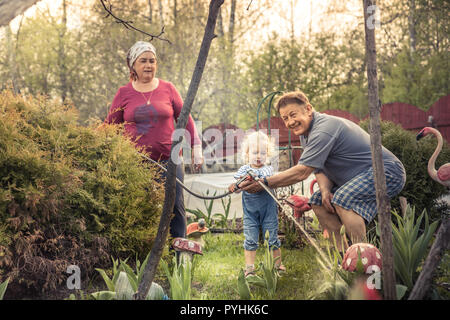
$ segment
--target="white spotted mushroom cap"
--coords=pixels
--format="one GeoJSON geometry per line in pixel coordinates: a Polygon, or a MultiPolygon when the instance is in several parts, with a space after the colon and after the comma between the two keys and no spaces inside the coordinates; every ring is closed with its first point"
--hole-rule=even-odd
{"type": "Polygon", "coordinates": [[[201,244],[195,241],[190,240],[183,238],[177,237],[179,238],[174,238],[172,242],[172,247],[177,251],[181,251],[188,252],[194,254],[198,254],[202,255],[203,253],[202,254],[201,244]]]}
{"type": "Polygon", "coordinates": [[[382,265],[382,256],[380,252],[374,245],[367,243],[358,243],[354,244],[348,248],[344,256],[342,263],[342,269],[352,272],[356,270],[357,263],[358,259],[358,248],[360,252],[362,265],[364,266],[364,272],[367,273],[367,269],[371,266],[376,265],[381,271],[382,265]]]}

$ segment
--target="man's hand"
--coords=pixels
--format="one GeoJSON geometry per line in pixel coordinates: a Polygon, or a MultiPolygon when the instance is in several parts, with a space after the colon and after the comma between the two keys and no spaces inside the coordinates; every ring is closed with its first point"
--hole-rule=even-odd
{"type": "Polygon", "coordinates": [[[333,195],[331,192],[331,190],[334,184],[323,172],[320,172],[315,174],[318,183],[322,198],[322,205],[328,212],[332,213],[336,213],[335,209],[331,202],[333,195]]]}
{"type": "Polygon", "coordinates": [[[263,189],[257,181],[253,180],[244,180],[240,185],[240,189],[241,189],[250,193],[254,193],[262,191],[263,189]]]}
{"type": "Polygon", "coordinates": [[[332,193],[326,190],[322,191],[321,192],[322,200],[322,204],[328,212],[332,213],[336,213],[335,209],[331,202],[333,195],[332,193]]]}

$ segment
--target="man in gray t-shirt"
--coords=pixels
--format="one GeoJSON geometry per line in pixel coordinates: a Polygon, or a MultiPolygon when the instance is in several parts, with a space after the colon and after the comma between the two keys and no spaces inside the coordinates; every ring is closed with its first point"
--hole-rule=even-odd
{"type": "MultiPolygon", "coordinates": [[[[295,166],[266,179],[264,183],[271,188],[287,186],[306,179],[311,173],[315,173],[320,191],[315,192],[310,199],[310,203],[323,229],[327,230],[332,238],[334,234],[339,251],[346,249],[341,247],[340,229],[344,224],[347,235],[354,243],[364,241],[366,233],[365,225],[376,216],[376,196],[373,173],[370,143],[370,136],[356,124],[345,119],[316,112],[302,92],[298,91],[285,94],[277,101],[277,109],[287,128],[300,137],[303,150],[299,163],[295,166]]],[[[403,165],[390,151],[382,147],[388,197],[393,197],[401,191],[405,183],[406,177],[403,165]]],[[[258,192],[263,188],[257,183],[248,182],[242,186],[243,190],[250,192],[258,192]]],[[[344,246],[349,245],[344,242],[344,246]]]]}
{"type": "MultiPolygon", "coordinates": [[[[301,135],[300,139],[303,150],[299,163],[311,167],[316,168],[315,173],[322,172],[337,186],[341,186],[359,174],[372,167],[372,163],[370,143],[370,138],[369,134],[356,124],[346,119],[319,113],[314,111],[311,123],[311,128],[308,135],[301,135]]],[[[401,162],[388,150],[382,146],[383,158],[385,167],[389,167],[402,166],[401,162]]]]}

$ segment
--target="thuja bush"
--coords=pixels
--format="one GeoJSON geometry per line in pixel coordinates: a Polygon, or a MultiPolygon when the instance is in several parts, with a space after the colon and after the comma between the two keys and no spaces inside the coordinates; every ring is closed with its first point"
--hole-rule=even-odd
{"type": "Polygon", "coordinates": [[[85,280],[95,273],[95,268],[105,268],[109,266],[111,257],[137,256],[143,259],[148,253],[155,237],[163,200],[163,188],[157,179],[159,172],[153,165],[144,162],[132,143],[123,136],[117,126],[108,126],[98,130],[77,125],[77,113],[75,109],[55,103],[43,97],[21,97],[4,90],[0,96],[0,280],[10,278],[7,297],[12,298],[28,297],[32,294],[42,296],[66,286],[67,267],[73,264],[79,267],[85,280]]]}
{"type": "MultiPolygon", "coordinates": [[[[449,209],[445,203],[436,200],[447,193],[445,187],[431,179],[427,171],[427,164],[437,145],[437,140],[432,134],[416,142],[416,134],[419,132],[411,132],[404,129],[399,125],[388,121],[381,121],[382,144],[399,158],[405,168],[407,177],[405,187],[399,195],[405,197],[409,203],[415,206],[418,212],[422,212],[425,208],[429,214],[431,220],[435,220],[440,218],[442,214],[448,213],[449,209]]],[[[444,145],[442,150],[436,161],[436,169],[450,159],[450,148],[444,139],[444,145]]],[[[392,207],[399,209],[400,207],[397,195],[392,202],[392,207]]],[[[368,120],[364,120],[359,125],[368,132],[368,120]]]]}

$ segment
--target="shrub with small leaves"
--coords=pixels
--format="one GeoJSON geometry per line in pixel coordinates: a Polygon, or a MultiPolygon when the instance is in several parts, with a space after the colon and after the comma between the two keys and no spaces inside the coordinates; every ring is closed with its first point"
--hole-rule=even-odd
{"type": "Polygon", "coordinates": [[[80,267],[83,276],[87,278],[95,273],[94,268],[105,267],[111,255],[122,257],[136,254],[143,258],[149,251],[155,237],[163,200],[163,187],[154,179],[160,175],[155,166],[144,162],[133,144],[123,136],[117,126],[108,126],[98,130],[77,125],[77,113],[74,108],[58,104],[43,97],[22,97],[5,90],[0,95],[0,186],[0,280],[10,278],[8,294],[10,298],[31,297],[65,287],[67,265],[75,264],[80,267]]]}
{"type": "MultiPolygon", "coordinates": [[[[411,132],[404,129],[399,125],[386,121],[381,122],[382,145],[392,152],[404,165],[406,173],[406,182],[402,192],[397,196],[402,196],[415,206],[418,211],[428,210],[427,211],[432,222],[440,218],[442,214],[449,211],[448,206],[443,203],[440,203],[435,200],[447,193],[446,188],[431,179],[427,171],[427,164],[437,145],[437,141],[435,137],[431,135],[424,138],[416,142],[416,134],[419,132],[411,132]]],[[[450,159],[450,148],[444,140],[444,145],[442,150],[436,161],[436,168],[445,163],[450,159]]],[[[398,197],[395,197],[392,202],[392,207],[400,211],[400,207],[398,197]]],[[[360,122],[360,126],[368,132],[368,120],[360,122]]]]}

